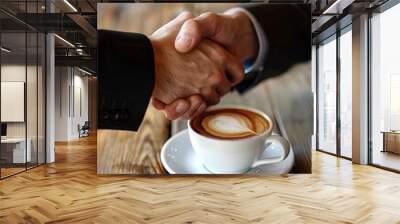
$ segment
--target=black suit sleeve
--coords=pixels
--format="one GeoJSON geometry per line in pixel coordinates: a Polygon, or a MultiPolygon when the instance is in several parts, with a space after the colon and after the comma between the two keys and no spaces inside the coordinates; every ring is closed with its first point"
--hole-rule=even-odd
{"type": "Polygon", "coordinates": [[[152,93],[155,80],[155,74],[153,50],[150,41],[145,35],[134,33],[128,33],[100,30],[98,32],[98,123],[98,129],[113,129],[137,131],[142,121],[152,93]]]}
{"type": "Polygon", "coordinates": [[[246,75],[246,79],[238,86],[239,91],[244,91],[267,78],[279,75],[286,71],[294,64],[311,60],[311,17],[310,6],[307,4],[258,4],[254,5],[246,5],[243,7],[255,17],[262,28],[267,39],[268,47],[262,69],[246,75]]]}

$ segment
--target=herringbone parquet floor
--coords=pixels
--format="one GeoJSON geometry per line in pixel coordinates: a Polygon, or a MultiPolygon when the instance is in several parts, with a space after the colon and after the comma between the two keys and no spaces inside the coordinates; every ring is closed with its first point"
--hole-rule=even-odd
{"type": "Polygon", "coordinates": [[[57,163],[40,167],[7,179],[0,181],[0,223],[155,223],[363,223],[383,224],[390,223],[400,223],[400,175],[375,168],[366,166],[353,165],[348,161],[317,152],[313,152],[313,175],[293,175],[274,177],[155,177],[109,176],[96,176],[96,144],[94,138],[86,138],[85,140],[57,145],[57,163]]]}

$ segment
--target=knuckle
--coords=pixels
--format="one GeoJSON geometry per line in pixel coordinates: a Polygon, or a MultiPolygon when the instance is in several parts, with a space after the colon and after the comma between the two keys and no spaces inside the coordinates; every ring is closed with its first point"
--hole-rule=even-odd
{"type": "Polygon", "coordinates": [[[200,96],[199,95],[195,95],[191,98],[191,102],[193,105],[197,105],[196,106],[201,104],[201,100],[202,100],[200,96]]]}
{"type": "Polygon", "coordinates": [[[215,73],[211,80],[211,83],[214,84],[221,84],[224,80],[223,74],[220,72],[216,72],[218,73],[215,73]]]}
{"type": "Polygon", "coordinates": [[[226,62],[228,59],[228,57],[225,53],[223,49],[219,49],[220,60],[221,58],[222,62],[226,62]]]}
{"type": "Polygon", "coordinates": [[[200,32],[200,28],[198,23],[193,18],[189,18],[184,24],[184,26],[189,27],[192,29],[193,29],[194,32],[200,32]]]}
{"type": "Polygon", "coordinates": [[[195,21],[191,16],[190,18],[186,18],[186,21],[182,24],[185,26],[191,25],[189,26],[197,25],[195,21]]]}
{"type": "Polygon", "coordinates": [[[206,13],[202,13],[201,16],[202,17],[206,18],[210,20],[215,20],[217,17],[216,13],[212,12],[204,12],[206,13]]]}
{"type": "Polygon", "coordinates": [[[227,54],[226,54],[224,49],[218,46],[214,47],[213,49],[216,55],[216,58],[219,63],[220,64],[224,64],[228,59],[228,58],[227,54]]]}
{"type": "Polygon", "coordinates": [[[178,15],[182,18],[185,19],[189,19],[194,17],[192,13],[188,11],[183,11],[185,12],[182,12],[178,15]]]}
{"type": "Polygon", "coordinates": [[[226,58],[226,56],[224,51],[220,46],[216,46],[213,48],[218,57],[218,58],[223,59],[221,58],[226,58]]]}

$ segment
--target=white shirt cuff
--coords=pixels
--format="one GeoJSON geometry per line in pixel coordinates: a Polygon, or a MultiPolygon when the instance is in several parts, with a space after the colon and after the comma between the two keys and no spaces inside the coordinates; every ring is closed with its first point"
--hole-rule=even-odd
{"type": "Polygon", "coordinates": [[[268,45],[267,38],[261,26],[258,22],[256,18],[249,12],[246,9],[237,7],[237,8],[230,9],[229,11],[238,10],[244,13],[248,16],[252,23],[256,33],[258,40],[259,45],[258,43],[259,48],[258,50],[258,54],[253,64],[249,67],[245,69],[245,73],[247,73],[255,71],[260,71],[263,69],[264,61],[268,49],[268,45]]]}

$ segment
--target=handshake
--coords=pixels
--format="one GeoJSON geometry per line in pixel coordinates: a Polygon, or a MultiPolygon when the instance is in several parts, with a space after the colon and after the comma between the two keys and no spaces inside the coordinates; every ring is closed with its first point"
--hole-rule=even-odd
{"type": "Polygon", "coordinates": [[[206,13],[196,17],[187,12],[182,13],[177,17],[160,28],[149,37],[153,48],[155,67],[155,84],[152,96],[152,103],[155,108],[163,111],[167,119],[190,119],[200,114],[209,106],[217,104],[222,96],[229,92],[232,88],[243,80],[244,76],[243,64],[250,59],[256,59],[258,52],[258,39],[251,20],[242,9],[231,9],[220,14],[206,13]]]}

